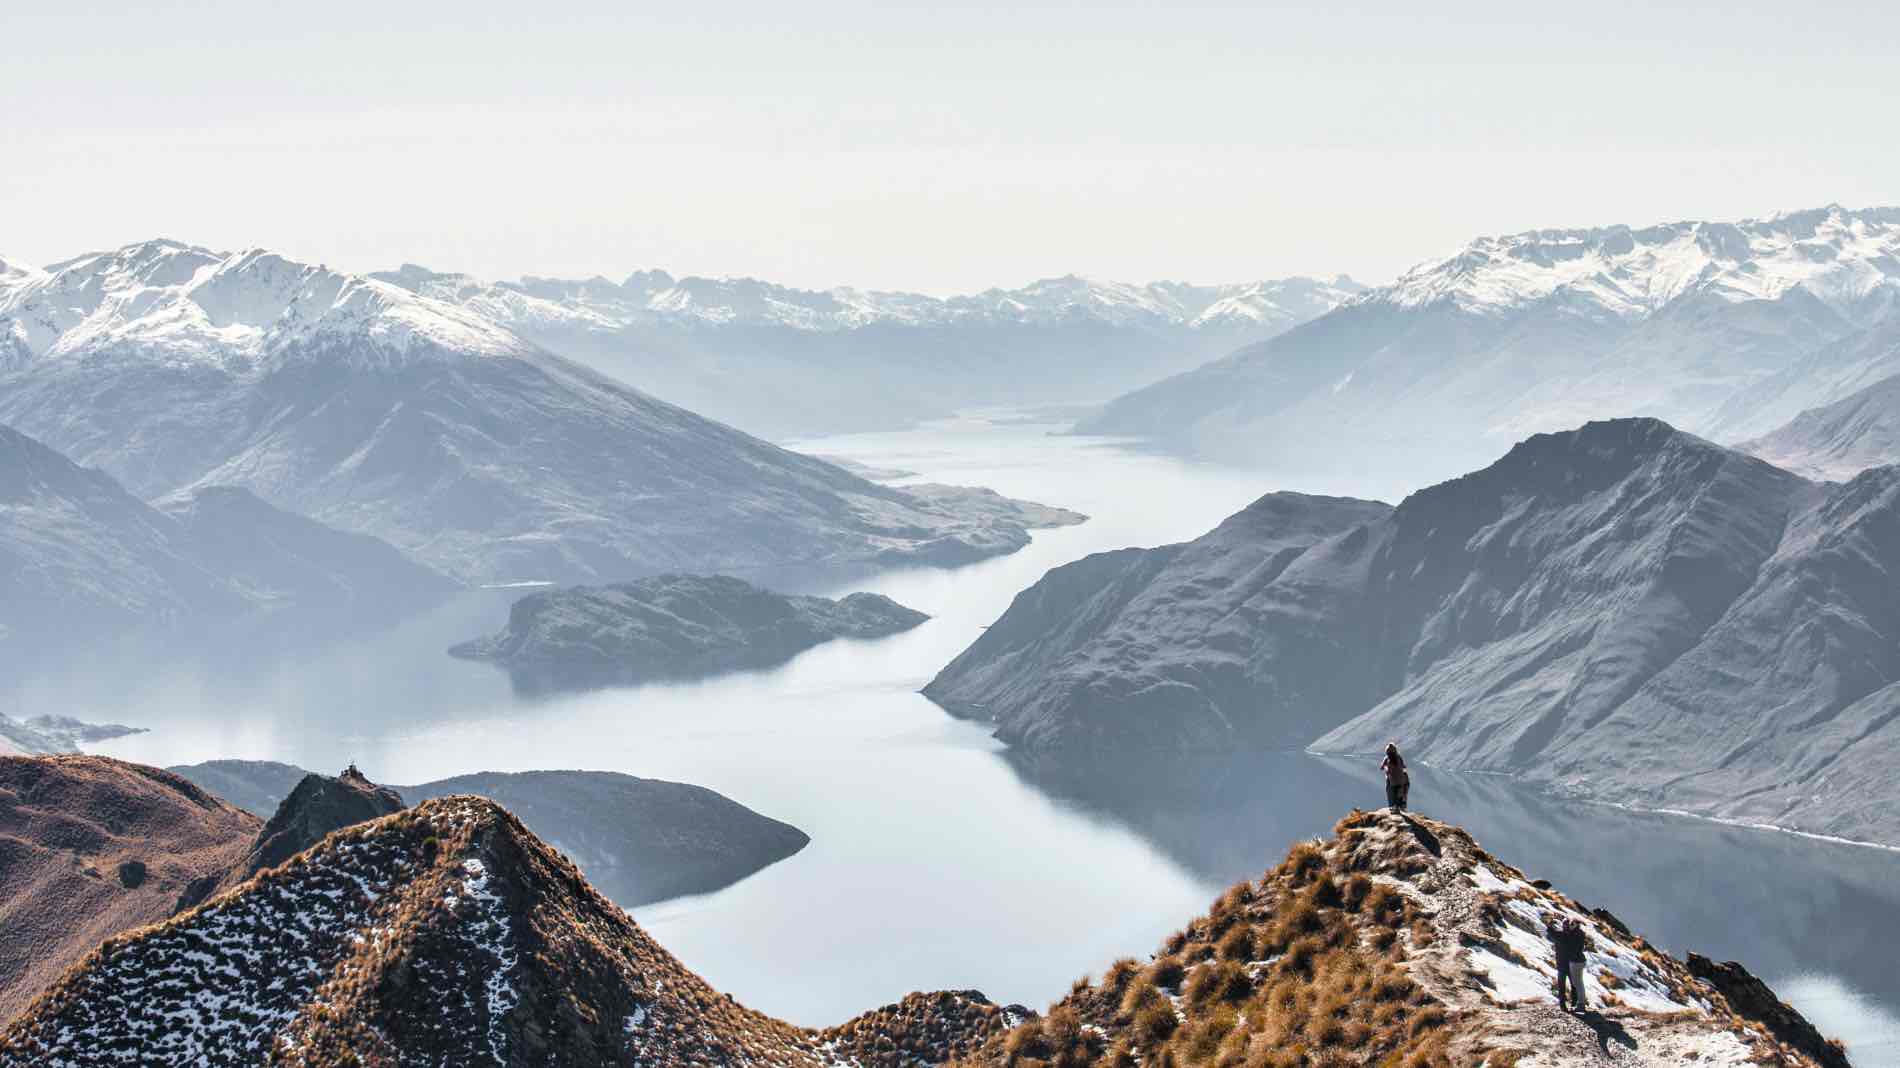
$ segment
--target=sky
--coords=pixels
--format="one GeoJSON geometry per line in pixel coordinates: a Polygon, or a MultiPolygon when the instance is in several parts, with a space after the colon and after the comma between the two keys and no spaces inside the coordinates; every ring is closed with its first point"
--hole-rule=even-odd
{"type": "Polygon", "coordinates": [[[1900,204],[1900,139],[1892,136],[1900,93],[1900,4],[1414,3],[1194,4],[639,3],[331,2],[315,6],[222,2],[0,3],[9,43],[0,82],[0,257],[41,264],[160,235],[226,250],[258,246],[350,271],[414,263],[486,276],[626,274],[635,269],[761,277],[788,284],[961,292],[1062,274],[1207,282],[1342,272],[1375,283],[1481,235],[1551,227],[1750,217],[1830,203],[1900,204]]]}

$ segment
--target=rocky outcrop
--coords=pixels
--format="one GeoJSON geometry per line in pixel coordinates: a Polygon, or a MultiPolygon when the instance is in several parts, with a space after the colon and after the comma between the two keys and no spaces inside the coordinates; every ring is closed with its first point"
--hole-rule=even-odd
{"type": "MultiPolygon", "coordinates": [[[[453,794],[476,794],[504,804],[535,832],[578,864],[595,886],[624,908],[633,908],[683,895],[713,892],[801,851],[811,840],[803,831],[754,811],[704,787],[606,772],[549,770],[512,773],[482,772],[392,789],[413,803],[453,794]]],[[[266,816],[277,811],[292,787],[309,773],[281,763],[226,760],[169,769],[232,801],[266,816]]]]}
{"type": "Polygon", "coordinates": [[[1741,963],[1733,961],[1718,963],[1692,951],[1687,958],[1687,967],[1691,973],[1718,991],[1740,1012],[1750,1018],[1760,1020],[1779,1041],[1800,1051],[1827,1068],[1848,1068],[1849,1063],[1843,1047],[1826,1039],[1805,1017],[1777,997],[1765,983],[1751,974],[1741,963]]]}
{"type": "Polygon", "coordinates": [[[811,838],[794,826],[762,815],[705,787],[602,772],[572,771],[532,771],[517,773],[476,773],[399,789],[414,803],[451,795],[477,795],[500,803],[581,869],[593,885],[622,907],[632,909],[663,900],[721,889],[802,851],[811,838]]]}
{"type": "Polygon", "coordinates": [[[241,864],[233,872],[228,882],[238,884],[259,871],[273,868],[340,829],[397,812],[404,807],[403,798],[393,789],[372,783],[352,766],[335,778],[315,773],[306,774],[262,829],[241,864]]]}
{"type": "Polygon", "coordinates": [[[1580,1068],[1631,1058],[1632,1063],[1838,1065],[1839,1049],[1783,1036],[1785,1006],[1764,1007],[1750,996],[1735,997],[1637,935],[1598,919],[1561,891],[1540,888],[1457,827],[1418,816],[1355,812],[1337,824],[1334,837],[1296,844],[1284,862],[1260,879],[1237,884],[1144,960],[1126,957],[1078,984],[1043,1016],[990,1039],[964,1062],[1007,1067],[1031,1058],[1053,1064],[1190,1064],[1249,1057],[1270,1065],[1334,1064],[1485,1065],[1532,1063],[1550,1068],[1580,1068]],[[1587,1012],[1563,1012],[1551,996],[1555,967],[1548,926],[1575,919],[1585,931],[1587,1012]]]}
{"type": "Polygon", "coordinates": [[[857,593],[838,599],[778,594],[726,576],[665,575],[630,583],[546,591],[525,596],[512,607],[507,627],[501,633],[452,647],[451,655],[494,662],[508,670],[523,690],[571,689],[668,677],[693,677],[778,663],[832,638],[879,638],[917,626],[929,618],[878,594],[857,593]]]}

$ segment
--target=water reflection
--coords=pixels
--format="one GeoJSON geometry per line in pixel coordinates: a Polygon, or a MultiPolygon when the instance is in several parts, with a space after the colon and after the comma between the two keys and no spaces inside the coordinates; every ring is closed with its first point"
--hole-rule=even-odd
{"type": "MultiPolygon", "coordinates": [[[[815,574],[753,577],[789,591],[833,595],[869,588],[934,617],[888,640],[826,643],[772,670],[534,700],[516,698],[504,672],[447,657],[447,646],[500,628],[518,591],[472,591],[400,625],[279,654],[198,660],[82,659],[76,670],[39,669],[16,691],[20,716],[51,712],[153,728],[101,748],[158,765],[225,757],[271,759],[334,770],[353,760],[387,782],[423,782],[474,771],[580,768],[699,783],[809,833],[805,851],[717,894],[639,909],[638,918],[688,964],[744,1002],[803,1023],[829,1024],[920,987],[977,987],[1002,1000],[1041,1004],[1120,955],[1145,953],[1233,881],[1261,873],[1297,839],[1326,833],[1344,812],[1382,799],[1376,767],[1280,753],[1163,770],[1148,765],[1066,778],[1015,762],[978,726],[951,719],[915,692],[1048,568],[1100,550],[1181,540],[1203,532],[1274,484],[1025,427],[969,421],[902,434],[860,435],[811,445],[809,449],[1078,509],[1095,518],[1083,526],[1041,532],[1025,551],[956,570],[913,568],[861,577],[815,574]]],[[[1880,1024],[1900,1006],[1892,916],[1900,909],[1900,860],[1891,854],[1670,818],[1556,804],[1498,781],[1419,771],[1413,799],[1422,810],[1466,826],[1499,855],[1618,915],[1665,946],[1743,960],[1794,1002],[1880,1024]]],[[[1298,487],[1352,493],[1339,484],[1298,487]]]]}
{"type": "MultiPolygon", "coordinates": [[[[1740,960],[1793,1002],[1806,1006],[1867,1054],[1855,1063],[1891,1063],[1900,1058],[1900,972],[1893,964],[1900,956],[1900,853],[1665,815],[1566,803],[1513,785],[1508,779],[1414,768],[1413,807],[1464,827],[1491,852],[1594,907],[1607,908],[1640,933],[1680,957],[1691,950],[1719,960],[1740,960]]],[[[1040,769],[1030,762],[1009,760],[1017,775],[1037,789],[1125,825],[1195,875],[1219,886],[1253,876],[1299,838],[1325,833],[1351,807],[1382,803],[1382,780],[1376,763],[1278,753],[1094,771],[1083,778],[1040,769]]]]}

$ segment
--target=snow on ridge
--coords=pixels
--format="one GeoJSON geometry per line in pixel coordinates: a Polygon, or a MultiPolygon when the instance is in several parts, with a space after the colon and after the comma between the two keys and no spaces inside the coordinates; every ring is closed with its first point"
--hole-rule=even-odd
{"type": "Polygon", "coordinates": [[[1684,297],[1702,293],[1724,301],[1774,300],[1799,287],[1845,314],[1879,288],[1900,286],[1900,209],[1878,208],[1855,211],[1834,206],[1733,223],[1684,221],[1639,228],[1620,225],[1587,229],[1549,229],[1478,238],[1453,255],[1418,265],[1392,284],[1364,294],[1358,301],[1413,308],[1444,301],[1481,313],[1501,313],[1551,298],[1570,297],[1621,318],[1639,320],[1684,297]]]}
{"type": "Polygon", "coordinates": [[[261,248],[226,254],[161,238],[61,262],[41,271],[0,273],[0,331],[35,357],[60,357],[108,352],[176,362],[251,363],[304,343],[344,352],[364,346],[395,357],[435,348],[477,355],[507,355],[529,350],[532,346],[475,311],[390,283],[300,263],[261,248]]]}
{"type": "Polygon", "coordinates": [[[1357,295],[1363,288],[1343,275],[1327,281],[1301,277],[1221,285],[1156,282],[1137,284],[1098,281],[1072,275],[1038,280],[1022,287],[940,298],[910,292],[843,287],[807,291],[748,277],[676,277],[664,271],[635,272],[619,285],[603,278],[567,280],[533,277],[491,283],[410,265],[371,276],[420,293],[454,301],[511,326],[610,330],[645,324],[705,325],[762,324],[813,332],[844,331],[882,323],[913,326],[980,325],[998,323],[1049,325],[1088,318],[1118,325],[1164,324],[1198,329],[1228,325],[1291,323],[1313,317],[1357,295]]]}

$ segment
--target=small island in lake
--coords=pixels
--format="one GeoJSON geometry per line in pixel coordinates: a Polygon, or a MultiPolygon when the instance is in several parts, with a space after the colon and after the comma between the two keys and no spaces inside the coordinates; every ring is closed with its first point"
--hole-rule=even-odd
{"type": "Polygon", "coordinates": [[[518,688],[530,692],[577,689],[669,678],[693,678],[734,670],[772,666],[814,646],[836,638],[878,638],[909,630],[930,618],[879,594],[855,593],[836,600],[815,596],[779,594],[731,577],[674,574],[603,586],[584,586],[537,592],[514,603],[507,626],[499,633],[451,647],[451,656],[493,662],[509,670],[518,688]]]}

